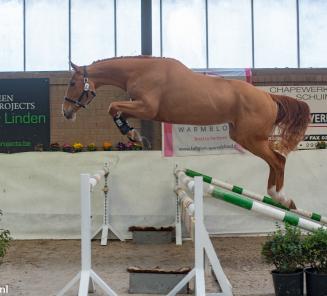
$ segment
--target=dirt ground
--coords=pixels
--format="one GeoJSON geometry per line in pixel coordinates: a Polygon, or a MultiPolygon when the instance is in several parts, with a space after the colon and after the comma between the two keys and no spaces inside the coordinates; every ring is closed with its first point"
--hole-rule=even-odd
{"type": "MultiPolygon", "coordinates": [[[[80,240],[32,240],[30,241],[14,241],[11,246],[0,269],[0,288],[8,284],[9,290],[9,295],[16,296],[46,296],[55,295],[80,271],[80,240]]],[[[93,270],[120,295],[128,295],[129,273],[125,270],[131,266],[139,266],[143,268],[153,268],[158,266],[167,269],[193,266],[193,245],[192,241],[186,241],[181,247],[174,244],[148,245],[137,245],[130,241],[125,242],[111,241],[108,246],[101,246],[98,240],[92,242],[92,258],[93,270]]],[[[273,295],[273,287],[270,271],[273,267],[263,263],[260,254],[261,245],[264,241],[265,237],[219,237],[212,240],[223,268],[233,287],[234,295],[273,295]]],[[[208,292],[217,292],[217,287],[211,276],[207,275],[208,292]]],[[[72,292],[66,295],[77,295],[77,286],[72,292]]],[[[98,288],[94,295],[103,295],[98,288]]]]}

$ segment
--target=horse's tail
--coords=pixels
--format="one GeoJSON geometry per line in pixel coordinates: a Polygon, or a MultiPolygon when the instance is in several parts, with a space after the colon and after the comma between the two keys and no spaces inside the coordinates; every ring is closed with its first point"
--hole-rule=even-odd
{"type": "Polygon", "coordinates": [[[287,96],[281,95],[270,94],[273,100],[277,103],[278,109],[277,117],[274,125],[278,128],[279,132],[278,136],[281,138],[281,144],[286,151],[286,154],[291,151],[294,150],[300,141],[303,140],[305,132],[311,119],[310,116],[310,110],[308,104],[304,102],[287,96]]]}

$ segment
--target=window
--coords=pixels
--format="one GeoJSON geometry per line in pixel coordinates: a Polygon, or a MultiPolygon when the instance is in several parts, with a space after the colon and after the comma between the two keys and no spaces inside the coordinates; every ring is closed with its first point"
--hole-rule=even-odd
{"type": "MultiPolygon", "coordinates": [[[[327,0],[152,0],[152,55],[176,58],[191,68],[203,68],[290,67],[327,67],[327,44],[324,37],[327,36],[327,24],[325,20],[327,12],[327,0]]],[[[0,0],[0,71],[46,71],[69,70],[69,59],[79,65],[87,65],[96,60],[117,56],[141,55],[141,0],[0,0]]]]}
{"type": "Polygon", "coordinates": [[[252,67],[252,43],[251,20],[251,0],[208,0],[208,25],[209,67],[214,68],[225,68],[252,67]]]}
{"type": "Polygon", "coordinates": [[[24,48],[23,23],[23,1],[21,0],[10,1],[6,0],[0,0],[0,38],[1,42],[0,59],[0,71],[20,71],[24,70],[24,48]]]}
{"type": "Polygon", "coordinates": [[[139,55],[141,52],[141,0],[117,0],[117,56],[124,56],[139,55]]]}
{"type": "Polygon", "coordinates": [[[297,67],[297,36],[296,13],[296,0],[253,0],[254,8],[254,66],[258,68],[267,67],[297,67]]]}
{"type": "Polygon", "coordinates": [[[97,0],[97,2],[85,0],[71,0],[71,58],[73,62],[79,65],[84,65],[89,64],[96,60],[112,57],[115,55],[115,45],[114,30],[115,26],[114,13],[114,7],[113,0],[97,0]]]}
{"type": "Polygon", "coordinates": [[[47,70],[45,71],[69,69],[69,48],[68,1],[56,0],[28,0],[26,3],[26,70],[32,71],[47,70]]]}
{"type": "Polygon", "coordinates": [[[299,0],[300,32],[300,67],[327,67],[327,44],[326,40],[327,32],[327,23],[326,19],[327,9],[327,1],[323,0],[299,0]]]}
{"type": "Polygon", "coordinates": [[[205,8],[205,1],[199,0],[166,0],[162,2],[162,22],[163,33],[162,40],[163,56],[176,58],[185,63],[188,67],[195,68],[202,68],[206,67],[206,51],[205,8]]]}

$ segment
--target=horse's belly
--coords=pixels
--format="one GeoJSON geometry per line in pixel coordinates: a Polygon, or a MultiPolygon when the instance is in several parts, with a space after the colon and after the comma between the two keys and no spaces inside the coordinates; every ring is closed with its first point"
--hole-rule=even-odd
{"type": "Polygon", "coordinates": [[[230,120],[225,114],[221,114],[221,112],[216,112],[212,110],[195,107],[191,111],[187,106],[182,110],[179,108],[171,108],[169,112],[166,110],[160,110],[156,120],[171,123],[179,124],[202,125],[206,125],[219,124],[223,123],[230,122],[230,120]]]}

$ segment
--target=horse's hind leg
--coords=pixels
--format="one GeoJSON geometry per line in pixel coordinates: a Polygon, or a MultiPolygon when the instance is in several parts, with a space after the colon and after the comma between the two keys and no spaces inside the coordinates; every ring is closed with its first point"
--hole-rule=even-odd
{"type": "Polygon", "coordinates": [[[285,166],[286,162],[286,158],[278,153],[274,151],[269,147],[271,151],[275,154],[276,158],[278,159],[280,168],[278,173],[276,173],[276,187],[271,188],[268,192],[271,196],[277,198],[275,199],[279,199],[282,204],[291,209],[296,209],[296,205],[292,199],[286,199],[285,197],[285,193],[283,192],[284,178],[285,166]]]}
{"type": "Polygon", "coordinates": [[[269,170],[270,168],[269,174],[267,190],[267,192],[269,195],[273,195],[276,190],[276,176],[274,168],[270,165],[269,166],[269,170]]]}
{"type": "Polygon", "coordinates": [[[268,140],[254,140],[246,139],[244,142],[240,143],[242,146],[257,156],[261,158],[267,162],[270,168],[267,190],[269,195],[274,199],[285,206],[289,208],[296,208],[294,202],[290,199],[286,199],[283,192],[284,178],[284,172],[286,159],[282,156],[272,150],[269,146],[268,140]]]}

